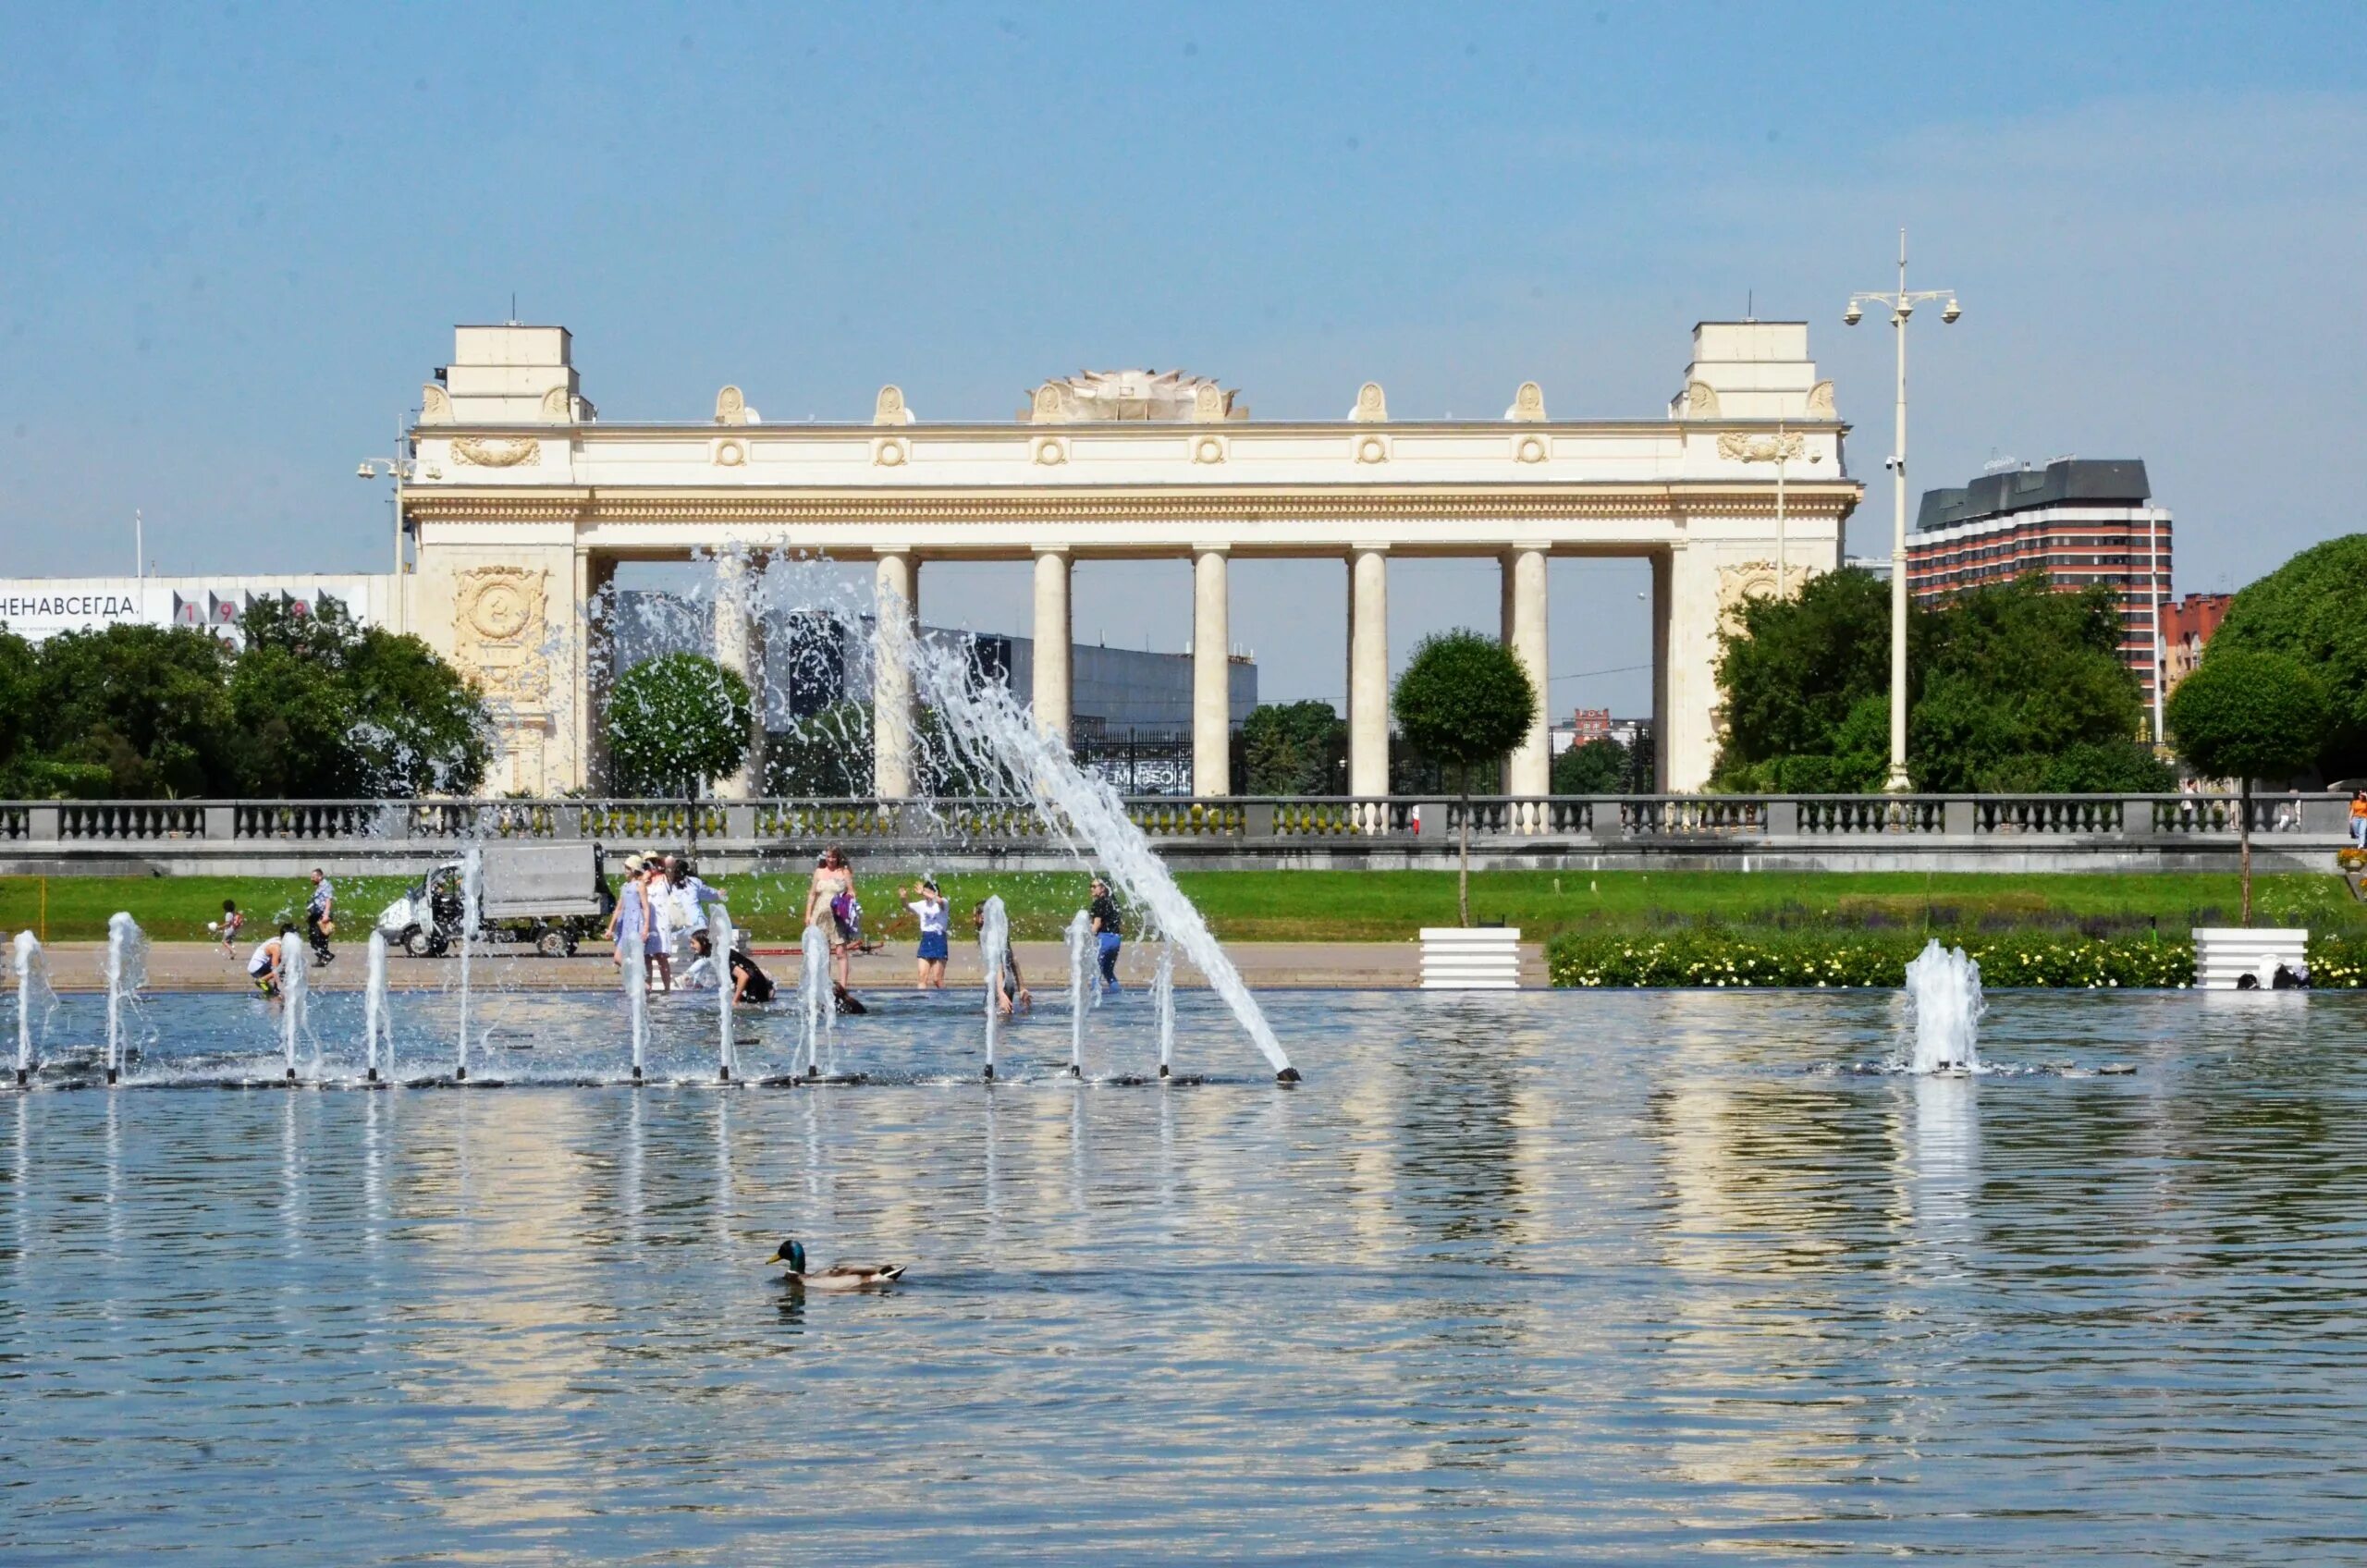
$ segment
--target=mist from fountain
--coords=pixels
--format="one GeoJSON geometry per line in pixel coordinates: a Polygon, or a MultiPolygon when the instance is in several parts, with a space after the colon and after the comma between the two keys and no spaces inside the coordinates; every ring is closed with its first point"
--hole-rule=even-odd
{"type": "Polygon", "coordinates": [[[1069,973],[1069,997],[1071,1014],[1072,1057],[1070,1066],[1072,1076],[1083,1077],[1082,1054],[1086,1013],[1098,1001],[1098,986],[1093,985],[1093,952],[1095,938],[1087,912],[1081,910],[1075,913],[1065,931],[1069,973]]]}
{"type": "Polygon", "coordinates": [[[1978,1021],[1985,1011],[1978,964],[1960,948],[1945,950],[1935,937],[1906,969],[1906,991],[1915,1035],[1910,1069],[1918,1073],[1980,1072],[1977,1046],[1978,1021]]]}
{"type": "Polygon", "coordinates": [[[997,1048],[1001,1029],[1000,986],[1009,947],[1009,925],[1006,907],[1000,896],[990,895],[984,902],[981,913],[980,942],[985,967],[985,1079],[994,1078],[997,1048]]]}
{"type": "Polygon", "coordinates": [[[386,1074],[391,1080],[394,1070],[393,1040],[387,990],[388,941],[385,931],[374,929],[367,942],[367,974],[364,1004],[364,1053],[367,1082],[380,1081],[380,1054],[383,1042],[386,1074]]]}
{"type": "Polygon", "coordinates": [[[17,1042],[16,1081],[20,1086],[28,1083],[35,1064],[33,1054],[33,1016],[37,1006],[44,1022],[57,1000],[49,980],[45,949],[32,930],[22,930],[14,937],[13,957],[17,986],[17,1042]]]}
{"type": "Polygon", "coordinates": [[[118,912],[109,917],[105,968],[107,989],[105,1063],[106,1082],[117,1084],[124,1059],[124,1035],[127,1007],[137,1001],[137,994],[146,982],[147,938],[129,912],[118,912]]]}
{"type": "MultiPolygon", "coordinates": [[[[1004,798],[1024,805],[1065,850],[1103,872],[1124,900],[1178,945],[1230,1010],[1282,1083],[1299,1078],[1238,972],[1129,815],[1124,801],[1110,784],[1078,768],[1064,737],[1045,734],[1003,681],[979,680],[970,648],[959,640],[932,641],[915,636],[908,606],[893,593],[856,597],[826,559],[776,555],[756,570],[735,569],[717,576],[745,586],[749,616],[817,614],[843,627],[871,622],[870,654],[909,672],[916,703],[935,717],[932,726],[902,726],[917,777],[931,763],[937,777],[963,779],[965,793],[1004,798]]],[[[919,820],[926,804],[916,800],[907,820],[919,820]]]]}

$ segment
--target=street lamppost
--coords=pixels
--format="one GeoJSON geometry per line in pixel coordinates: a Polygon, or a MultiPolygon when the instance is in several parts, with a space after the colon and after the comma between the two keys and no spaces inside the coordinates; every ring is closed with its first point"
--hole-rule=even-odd
{"type": "Polygon", "coordinates": [[[407,592],[403,578],[405,568],[403,546],[402,486],[413,474],[414,463],[406,459],[364,459],[356,465],[356,478],[366,481],[384,477],[393,482],[393,570],[391,614],[398,632],[407,631],[407,592]]]}
{"type": "Polygon", "coordinates": [[[1907,327],[1917,303],[1944,299],[1941,320],[1953,325],[1962,314],[1953,290],[1943,289],[1910,292],[1907,287],[1907,231],[1899,233],[1898,288],[1895,292],[1861,291],[1852,294],[1843,322],[1853,326],[1862,319],[1864,303],[1889,306],[1896,338],[1896,369],[1895,447],[1885,465],[1894,475],[1894,543],[1892,574],[1892,667],[1890,720],[1890,760],[1886,790],[1903,793],[1911,787],[1906,766],[1907,576],[1907,327]]]}

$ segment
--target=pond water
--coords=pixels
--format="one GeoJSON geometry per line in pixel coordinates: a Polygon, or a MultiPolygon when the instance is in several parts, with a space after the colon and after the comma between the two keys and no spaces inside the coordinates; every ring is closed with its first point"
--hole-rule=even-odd
{"type": "MultiPolygon", "coordinates": [[[[1306,1083],[1281,1088],[1208,996],[1183,997],[1176,1085],[1108,1082],[1154,1062],[1149,1002],[1129,994],[1093,1017],[1086,1083],[1067,1080],[1068,1020],[1050,1009],[1005,1039],[1005,1082],[979,1086],[975,998],[895,996],[840,1027],[839,1069],[889,1080],[849,1087],[712,1086],[712,1002],[657,1007],[659,1085],[621,1089],[622,1004],[608,996],[477,997],[480,1089],[171,1089],[280,1073],[272,1013],[248,998],[166,997],[147,1004],[128,1087],[67,1091],[74,1061],[0,1100],[0,1561],[74,1565],[171,1551],[183,1562],[584,1562],[1538,1561],[2357,1562],[2367,1556],[2367,1013],[2355,996],[1993,995],[1979,1079],[1922,1080],[1855,1069],[1900,1049],[1899,999],[1869,993],[1293,994],[1264,998],[1306,1083]],[[902,1259],[909,1280],[884,1294],[791,1293],[763,1260],[792,1233],[816,1256],[902,1259]]],[[[435,996],[395,998],[402,1075],[445,1066],[456,1007],[435,996]]],[[[356,1076],[359,998],[314,998],[327,1077],[356,1076]]],[[[785,1014],[755,1021],[747,1069],[787,1062],[797,1031],[785,1014]]],[[[97,1002],[74,998],[53,1021],[52,1056],[96,1039],[97,1002]]]]}

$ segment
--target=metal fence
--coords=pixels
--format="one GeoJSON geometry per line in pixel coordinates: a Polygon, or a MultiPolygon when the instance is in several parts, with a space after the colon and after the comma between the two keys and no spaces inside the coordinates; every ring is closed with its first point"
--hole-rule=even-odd
{"type": "MultiPolygon", "coordinates": [[[[1460,837],[1467,808],[1472,841],[1490,844],[1750,843],[1820,845],[1913,837],[1958,842],[2158,843],[2235,836],[2241,804],[2237,796],[2169,794],[2118,796],[2030,795],[1471,797],[1316,797],[1127,798],[1129,816],[1152,840],[1212,840],[1276,847],[1325,839],[1433,841],[1460,837]]],[[[970,849],[1026,848],[1062,837],[1068,827],[1012,799],[900,800],[845,798],[688,802],[658,799],[40,802],[0,803],[0,841],[20,850],[44,845],[221,844],[423,845],[480,838],[652,843],[705,839],[754,848],[789,844],[956,842],[970,849]]],[[[2256,834],[2340,835],[2348,820],[2348,797],[2332,794],[2255,795],[2251,827],[2256,834]]]]}

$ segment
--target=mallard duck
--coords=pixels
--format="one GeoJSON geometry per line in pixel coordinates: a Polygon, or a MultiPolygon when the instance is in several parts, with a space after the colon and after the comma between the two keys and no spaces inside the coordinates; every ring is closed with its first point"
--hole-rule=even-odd
{"type": "Polygon", "coordinates": [[[808,1272],[805,1251],[801,1243],[785,1239],[769,1261],[788,1264],[787,1280],[817,1290],[853,1290],[890,1284],[901,1278],[905,1265],[837,1263],[819,1272],[808,1272]]]}

